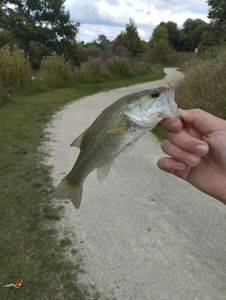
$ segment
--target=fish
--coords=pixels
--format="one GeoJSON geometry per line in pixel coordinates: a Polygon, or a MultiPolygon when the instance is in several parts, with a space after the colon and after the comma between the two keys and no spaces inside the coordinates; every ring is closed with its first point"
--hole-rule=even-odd
{"type": "Polygon", "coordinates": [[[80,148],[80,153],[73,167],[66,177],[61,182],[54,192],[54,199],[69,199],[74,205],[78,209],[81,203],[83,184],[87,176],[95,169],[97,169],[97,178],[101,181],[107,176],[110,171],[113,162],[121,152],[130,146],[136,143],[139,138],[152,129],[161,121],[165,118],[173,117],[177,118],[180,117],[180,112],[175,101],[175,87],[165,87],[153,88],[124,96],[105,109],[88,128],[77,137],[71,145],[80,148]]]}

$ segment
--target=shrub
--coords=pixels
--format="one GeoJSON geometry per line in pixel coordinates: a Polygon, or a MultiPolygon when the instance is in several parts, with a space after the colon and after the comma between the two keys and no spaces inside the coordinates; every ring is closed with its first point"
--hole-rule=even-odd
{"type": "Polygon", "coordinates": [[[66,62],[65,57],[54,54],[47,56],[42,59],[40,70],[37,73],[35,78],[36,82],[41,82],[48,87],[53,88],[60,88],[71,85],[73,83],[74,79],[74,74],[73,69],[70,64],[66,62]]]}
{"type": "Polygon", "coordinates": [[[168,59],[168,66],[177,67],[183,68],[183,67],[198,55],[193,52],[181,52],[173,51],[169,54],[168,59]]]}
{"type": "Polygon", "coordinates": [[[187,109],[194,108],[199,108],[203,109],[220,117],[226,118],[226,112],[225,108],[226,104],[226,80],[225,82],[226,74],[226,51],[224,50],[215,57],[210,57],[207,59],[205,59],[198,57],[189,62],[185,70],[185,80],[178,86],[177,91],[177,100],[180,106],[187,109]]]}
{"type": "Polygon", "coordinates": [[[105,64],[101,58],[92,58],[87,61],[88,62],[83,63],[79,69],[77,69],[76,74],[76,78],[78,81],[89,82],[99,82],[110,78],[112,76],[111,75],[105,64]]]}
{"type": "Polygon", "coordinates": [[[26,57],[23,50],[18,49],[17,47],[12,47],[6,46],[0,49],[0,80],[2,88],[10,93],[18,92],[23,89],[29,86],[31,80],[32,74],[31,68],[27,58],[26,57]]]}
{"type": "Polygon", "coordinates": [[[123,57],[118,57],[117,56],[110,58],[107,62],[107,66],[111,74],[115,76],[122,77],[126,76],[131,75],[131,68],[130,63],[128,59],[123,57]]]}
{"type": "Polygon", "coordinates": [[[133,64],[132,70],[134,75],[141,75],[146,74],[152,71],[152,66],[150,64],[140,61],[136,62],[138,63],[133,64]]]}

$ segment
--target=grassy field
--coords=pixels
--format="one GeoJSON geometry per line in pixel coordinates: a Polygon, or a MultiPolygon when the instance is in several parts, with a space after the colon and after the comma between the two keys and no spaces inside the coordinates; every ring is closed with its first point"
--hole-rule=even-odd
{"type": "MultiPolygon", "coordinates": [[[[0,299],[4,300],[23,299],[79,299],[90,299],[86,287],[78,286],[77,281],[78,274],[82,271],[80,264],[73,266],[64,260],[63,256],[65,247],[69,245],[69,240],[57,241],[53,224],[60,218],[60,212],[53,209],[50,204],[52,192],[52,184],[49,170],[42,164],[43,154],[38,150],[45,137],[44,130],[46,123],[50,120],[52,115],[65,104],[81,97],[101,91],[161,78],[164,74],[162,69],[156,69],[153,73],[139,77],[103,83],[91,84],[80,84],[72,88],[56,90],[30,96],[13,98],[7,105],[0,108],[0,189],[0,262],[1,268],[0,277],[0,299]],[[22,289],[5,289],[1,286],[12,282],[18,278],[22,278],[26,281],[22,289]]],[[[72,253],[77,253],[75,248],[72,253]]]]}

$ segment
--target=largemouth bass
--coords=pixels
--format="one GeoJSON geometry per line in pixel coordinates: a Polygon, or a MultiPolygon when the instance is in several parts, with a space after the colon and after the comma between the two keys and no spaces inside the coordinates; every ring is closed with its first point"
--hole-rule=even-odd
{"type": "Polygon", "coordinates": [[[91,126],[75,139],[72,145],[80,148],[80,153],[72,169],[59,185],[55,191],[54,198],[59,199],[70,199],[76,208],[80,208],[82,193],[82,189],[85,178],[95,169],[97,169],[97,176],[99,180],[103,179],[108,173],[114,160],[125,148],[134,143],[143,135],[151,129],[164,118],[173,117],[179,117],[180,113],[175,102],[175,92],[174,88],[168,88],[162,87],[157,89],[151,89],[125,96],[120,99],[105,109],[96,119],[91,126]]]}

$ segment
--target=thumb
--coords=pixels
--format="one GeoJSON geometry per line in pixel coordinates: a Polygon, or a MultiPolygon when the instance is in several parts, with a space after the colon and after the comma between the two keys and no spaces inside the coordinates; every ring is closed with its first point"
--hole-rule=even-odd
{"type": "Polygon", "coordinates": [[[181,112],[182,120],[187,124],[193,125],[192,126],[203,134],[206,134],[213,131],[224,129],[226,128],[226,123],[224,120],[217,117],[200,109],[194,109],[190,110],[181,110],[181,112]]]}

